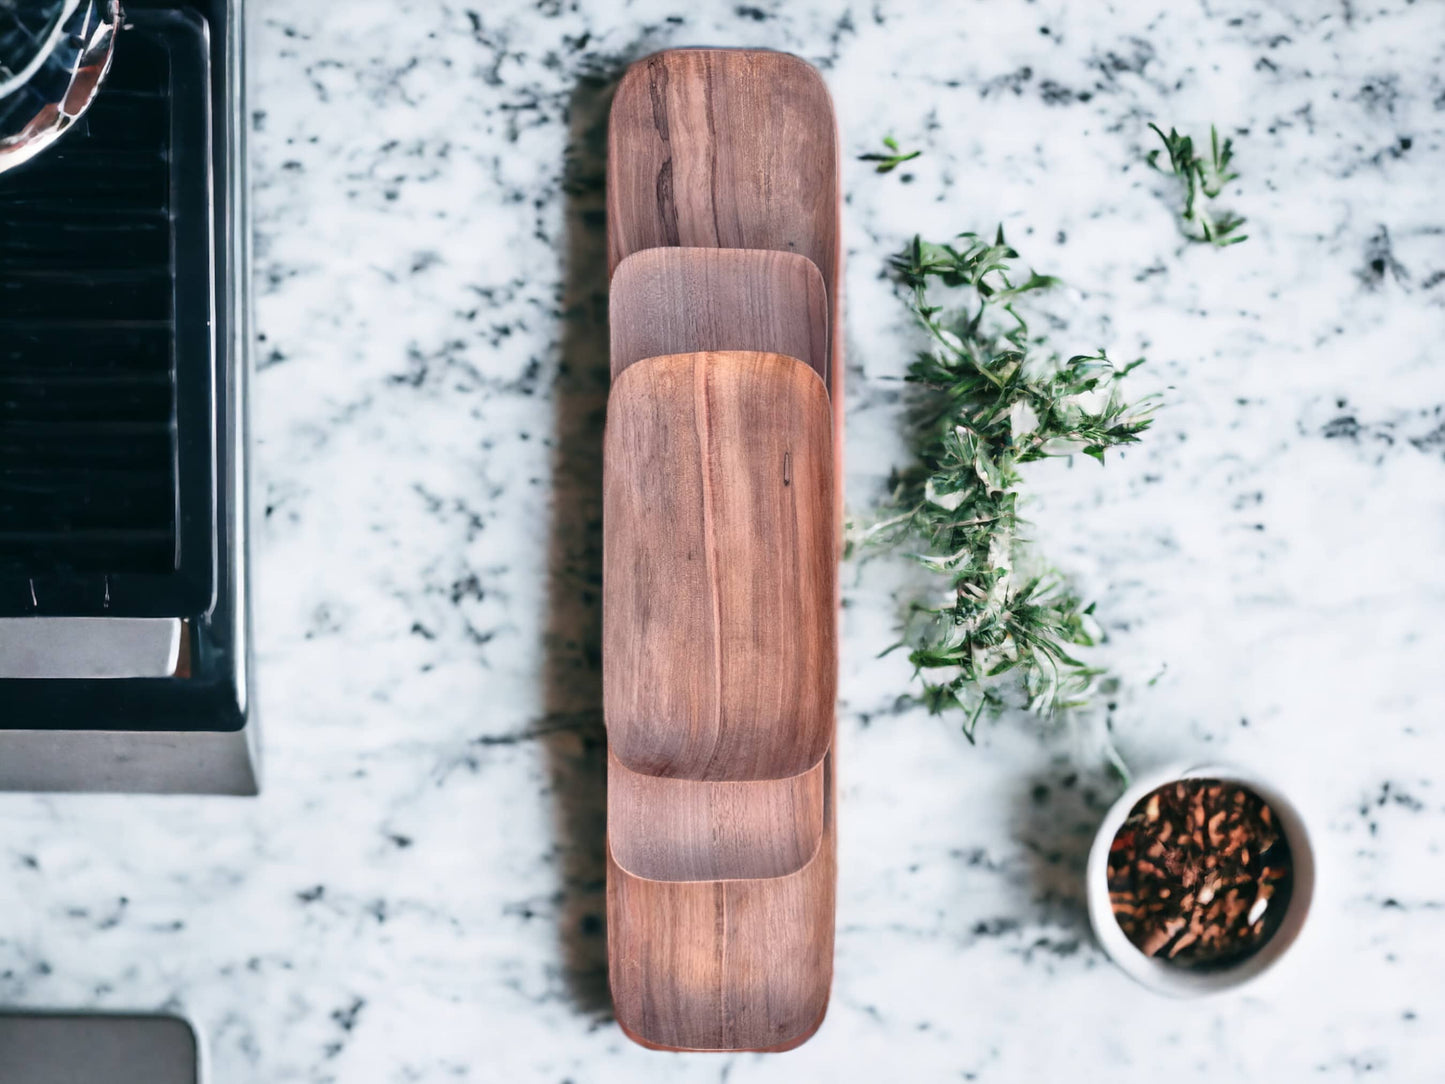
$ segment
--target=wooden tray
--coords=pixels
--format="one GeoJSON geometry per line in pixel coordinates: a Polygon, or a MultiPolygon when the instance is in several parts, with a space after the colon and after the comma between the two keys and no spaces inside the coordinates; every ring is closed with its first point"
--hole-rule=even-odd
{"type": "MultiPolygon", "coordinates": [[[[612,371],[615,378],[628,366],[651,356],[704,351],[769,349],[805,359],[822,376],[828,366],[826,300],[821,274],[807,258],[777,251],[679,248],[644,250],[623,259],[612,279],[610,294],[612,371]]],[[[608,836],[618,867],[633,875],[654,880],[705,880],[783,876],[797,871],[815,855],[823,842],[824,767],[821,762],[800,775],[776,780],[717,783],[669,780],[630,771],[614,756],[609,759],[608,836]]]]}
{"type": "Polygon", "coordinates": [[[609,732],[608,926],[609,966],[617,1017],[625,1033],[645,1046],[685,1050],[784,1050],[803,1042],[821,1024],[831,984],[836,865],[832,736],[836,653],[836,562],[841,510],[842,359],[837,135],[828,95],[818,74],[794,56],[756,51],[679,49],[634,64],[614,98],[609,134],[608,215],[614,390],[609,416],[607,477],[633,507],[605,513],[604,672],[628,688],[606,689],[609,732]],[[778,515],[776,455],[782,450],[790,489],[800,437],[809,470],[815,469],[817,400],[797,375],[807,364],[831,392],[833,471],[816,470],[834,517],[831,545],[815,545],[813,533],[789,551],[786,531],[814,532],[821,519],[811,500],[778,515]],[[688,542],[719,537],[713,506],[720,507],[738,578],[702,577],[679,614],[660,613],[675,599],[670,583],[644,576],[622,555],[640,544],[665,555],[669,580],[694,575],[688,542]],[[629,597],[628,614],[657,624],[656,649],[673,655],[645,695],[637,678],[654,647],[625,638],[617,660],[612,588],[629,597]],[[827,553],[829,596],[825,622],[794,621],[806,631],[776,654],[762,651],[785,615],[821,595],[812,567],[819,552],[827,553]],[[614,528],[630,517],[636,530],[657,503],[654,488],[671,488],[688,513],[655,516],[652,539],[635,534],[624,549],[614,528]],[[759,692],[724,685],[729,661],[748,658],[763,666],[759,692]],[[631,373],[659,365],[629,408],[631,423],[613,424],[631,373]],[[613,448],[628,445],[628,481],[613,479],[613,448]],[[662,392],[653,376],[680,383],[690,373],[693,393],[662,392]],[[750,498],[730,507],[712,482],[750,498]],[[725,607],[737,620],[723,619],[714,600],[746,599],[725,607]],[[783,576],[771,565],[789,559],[800,571],[783,576]],[[827,751],[804,771],[781,772],[827,751]],[[747,354],[774,360],[739,365],[747,354]],[[814,701],[827,700],[820,727],[814,701]],[[694,355],[687,369],[669,356],[694,355]],[[700,645],[685,630],[703,630],[700,645]]]}
{"type": "Polygon", "coordinates": [[[611,392],[604,452],[603,668],[604,707],[612,753],[633,772],[672,778],[723,781],[782,779],[818,765],[832,740],[837,658],[835,605],[837,557],[834,543],[831,414],[822,382],[807,365],[782,355],[733,351],[674,355],[641,361],[621,372],[611,392]]]}
{"type": "Polygon", "coordinates": [[[609,295],[611,370],[614,379],[628,366],[645,358],[687,352],[732,350],[773,352],[805,361],[827,382],[829,372],[827,298],[822,275],[807,257],[777,251],[704,248],[673,248],[638,251],[621,261],[611,279],[609,295]]]}
{"type": "Polygon", "coordinates": [[[608,838],[616,866],[635,877],[661,881],[706,881],[782,877],[799,871],[815,857],[823,843],[826,771],[824,762],[799,775],[781,780],[703,783],[636,774],[609,753],[607,802],[608,838]]]}
{"type": "Polygon", "coordinates": [[[823,841],[816,855],[794,874],[764,879],[697,881],[665,881],[636,877],[620,867],[609,845],[607,886],[609,974],[617,1020],[627,1035],[643,1045],[664,1049],[704,1051],[738,1050],[783,1051],[800,1045],[819,1028],[826,1012],[833,970],[836,844],[831,756],[825,760],[823,841]]]}

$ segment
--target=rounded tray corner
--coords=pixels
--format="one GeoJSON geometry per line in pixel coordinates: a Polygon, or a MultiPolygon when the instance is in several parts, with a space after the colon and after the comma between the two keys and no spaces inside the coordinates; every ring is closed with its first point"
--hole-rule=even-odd
{"type": "Polygon", "coordinates": [[[828,811],[826,756],[805,772],[786,779],[721,783],[659,778],[632,771],[610,748],[608,756],[607,839],[614,860],[621,871],[640,880],[669,882],[773,879],[797,874],[817,857],[825,836],[828,811]]]}

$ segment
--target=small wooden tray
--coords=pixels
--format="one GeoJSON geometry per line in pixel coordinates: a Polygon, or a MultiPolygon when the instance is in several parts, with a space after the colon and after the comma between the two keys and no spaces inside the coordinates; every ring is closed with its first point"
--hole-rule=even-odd
{"type": "Polygon", "coordinates": [[[607,835],[616,866],[636,877],[659,881],[705,881],[783,877],[801,870],[815,857],[824,839],[825,761],[799,775],[779,780],[735,782],[701,782],[660,778],[632,772],[609,753],[607,804],[607,835]]]}
{"type": "Polygon", "coordinates": [[[743,1050],[779,1052],[805,1042],[821,1024],[827,1009],[833,969],[836,845],[831,757],[824,760],[824,838],[816,855],[795,874],[764,879],[700,881],[667,881],[639,878],[622,869],[609,845],[607,886],[609,974],[617,1022],[634,1041],[653,1048],[698,1051],[743,1050]]]}
{"type": "MultiPolygon", "coordinates": [[[[807,258],[777,251],[679,248],[645,250],[624,258],[613,277],[610,291],[612,372],[615,379],[628,366],[651,356],[722,350],[769,350],[804,359],[823,377],[828,370],[826,300],[821,274],[807,258]]],[[[609,758],[608,837],[617,865],[633,875],[656,880],[705,880],[783,876],[797,871],[818,852],[823,834],[824,767],[821,762],[801,775],[775,780],[740,782],[675,781],[631,772],[613,756],[609,758]]]]}
{"type": "Polygon", "coordinates": [[[614,379],[628,366],[645,358],[686,352],[735,350],[779,353],[805,361],[827,382],[829,369],[828,350],[827,297],[821,273],[807,257],[779,251],[703,248],[660,248],[636,252],[622,260],[612,277],[609,294],[611,370],[614,379]]]}
{"type": "Polygon", "coordinates": [[[726,781],[782,779],[816,766],[831,744],[836,683],[836,566],[833,515],[831,411],[818,374],[796,359],[765,353],[726,352],[671,355],[630,365],[615,381],[609,404],[604,460],[603,688],[609,742],[618,760],[636,773],[682,779],[726,781]]]}

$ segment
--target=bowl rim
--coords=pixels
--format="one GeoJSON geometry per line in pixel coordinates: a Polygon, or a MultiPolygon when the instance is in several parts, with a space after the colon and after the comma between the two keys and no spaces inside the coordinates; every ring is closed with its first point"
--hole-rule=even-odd
{"type": "Polygon", "coordinates": [[[1158,993],[1179,997],[1194,997],[1239,989],[1269,971],[1299,938],[1314,897],[1316,874],[1314,851],[1305,821],[1298,807],[1277,786],[1249,767],[1217,761],[1181,762],[1137,776],[1107,811],[1091,845],[1086,868],[1086,895],[1090,922],[1097,940],[1112,960],[1130,977],[1158,993]],[[1219,970],[1194,971],[1145,955],[1129,940],[1115,918],[1108,895],[1107,864],[1112,841],[1134,805],[1152,791],[1171,782],[1194,778],[1213,778],[1242,785],[1259,795],[1274,811],[1290,848],[1293,885],[1286,916],[1271,938],[1258,951],[1234,965],[1219,970]]]}

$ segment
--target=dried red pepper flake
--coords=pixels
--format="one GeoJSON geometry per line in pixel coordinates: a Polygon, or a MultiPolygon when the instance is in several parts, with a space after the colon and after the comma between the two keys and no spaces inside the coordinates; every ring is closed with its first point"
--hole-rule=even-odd
{"type": "Polygon", "coordinates": [[[1111,843],[1108,862],[1108,888],[1113,914],[1128,938],[1144,953],[1195,968],[1213,968],[1235,963],[1261,948],[1276,931],[1287,908],[1292,885],[1292,867],[1288,845],[1268,804],[1250,789],[1239,784],[1208,778],[1179,780],[1160,787],[1136,803],[1111,843]]]}

